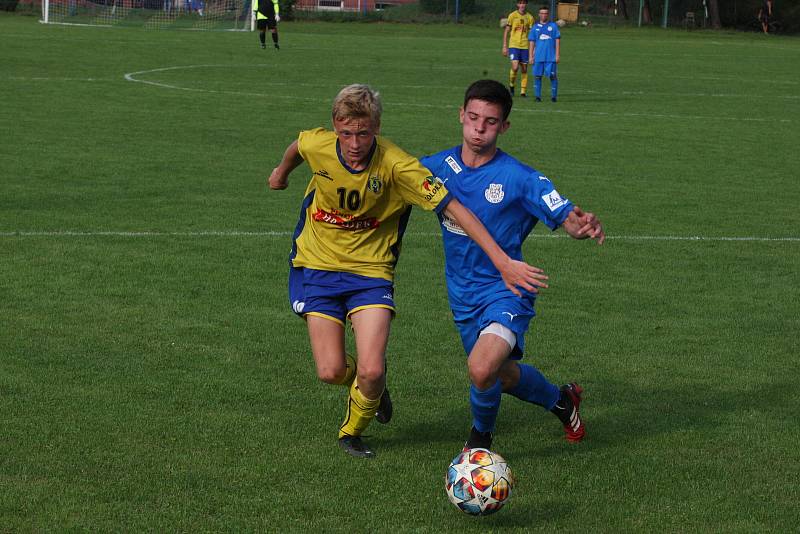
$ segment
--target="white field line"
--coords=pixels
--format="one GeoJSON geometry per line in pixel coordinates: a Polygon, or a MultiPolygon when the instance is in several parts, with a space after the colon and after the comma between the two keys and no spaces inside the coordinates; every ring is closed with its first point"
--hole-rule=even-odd
{"type": "MultiPolygon", "coordinates": [[[[11,231],[0,232],[0,237],[130,237],[134,238],[165,237],[191,237],[195,238],[216,237],[291,237],[294,232],[286,231],[213,231],[162,232],[152,231],[75,231],[63,230],[61,231],[11,231]]],[[[800,237],[722,236],[637,235],[608,235],[606,240],[629,241],[697,241],[720,242],[796,242],[800,243],[800,237]]],[[[529,238],[550,239],[562,239],[570,237],[564,234],[532,234],[529,238]]],[[[438,232],[408,232],[405,236],[440,237],[438,232]]]]}
{"type": "MultiPolygon", "coordinates": [[[[327,103],[330,99],[299,97],[292,95],[277,95],[249,92],[192,88],[136,78],[140,75],[182,69],[232,67],[234,65],[186,65],[184,66],[174,66],[127,73],[123,76],[126,80],[137,83],[141,83],[161,88],[201,93],[264,97],[311,102],[327,103]]],[[[692,115],[637,113],[616,113],[597,111],[579,111],[518,108],[516,112],[529,113],[545,113],[574,114],[584,116],[601,116],[643,118],[655,118],[685,120],[749,122],[768,122],[791,123],[792,119],[771,119],[759,117],[752,117],[748,118],[692,115]]],[[[429,104],[414,102],[394,102],[385,106],[395,105],[403,107],[415,107],[445,109],[458,109],[458,105],[429,104]]]]}
{"type": "MultiPolygon", "coordinates": [[[[613,95],[650,97],[661,96],[667,96],[693,98],[750,98],[763,100],[763,95],[752,93],[739,94],[731,93],[678,93],[641,91],[606,91],[575,89],[561,91],[561,95],[613,95]]],[[[29,77],[11,76],[0,80],[23,82],[115,82],[116,78],[41,77],[29,77]]],[[[321,88],[320,83],[295,83],[268,81],[261,81],[258,85],[273,87],[302,87],[321,88]]],[[[426,91],[433,89],[449,89],[451,86],[437,85],[423,85],[397,84],[392,88],[412,89],[426,91]]],[[[130,78],[126,80],[140,83],[153,84],[172,89],[193,90],[189,88],[160,84],[150,81],[130,78]]],[[[768,98],[791,100],[800,100],[800,95],[773,95],[768,98]]],[[[249,97],[254,95],[267,96],[261,93],[248,93],[249,97]]],[[[209,92],[217,92],[212,90],[203,90],[209,92]]]]}
{"type": "MultiPolygon", "coordinates": [[[[758,79],[727,76],[690,76],[670,74],[665,74],[659,78],[674,80],[686,80],[697,81],[699,80],[728,82],[735,85],[746,83],[756,83],[760,85],[800,85],[800,81],[788,80],[765,80],[763,81],[758,79]]],[[[628,72],[622,72],[614,73],[606,71],[591,71],[583,70],[586,74],[609,79],[624,78],[641,78],[641,75],[635,75],[628,72]]]]}
{"type": "MultiPolygon", "coordinates": [[[[602,94],[632,96],[668,96],[691,97],[726,98],[752,98],[763,99],[764,95],[756,93],[705,93],[701,92],[687,93],[654,92],[648,91],[603,91],[574,89],[561,92],[565,94],[602,94]]],[[[192,90],[194,89],[137,79],[134,75],[160,71],[193,68],[233,68],[256,67],[270,67],[270,65],[220,65],[194,65],[170,67],[124,74],[124,78],[128,81],[157,85],[173,89],[192,90]]],[[[0,77],[0,80],[24,82],[113,82],[117,78],[94,78],[34,76],[30,77],[16,76],[0,77]]],[[[307,87],[320,88],[320,83],[296,83],[269,81],[262,81],[258,84],[262,86],[287,87],[307,87]]],[[[440,85],[400,84],[392,86],[407,89],[429,90],[435,88],[450,89],[452,86],[440,85]]],[[[668,78],[683,79],[699,79],[732,81],[733,78],[671,76],[668,78]]],[[[799,85],[798,81],[756,80],[759,84],[768,83],[799,85]]],[[[800,95],[773,95],[768,98],[774,98],[795,100],[800,99],[800,95]]],[[[737,84],[748,80],[737,79],[737,84]]],[[[261,93],[252,93],[261,96],[265,96],[261,93]]],[[[205,90],[209,92],[218,92],[213,90],[205,90]]],[[[626,76],[621,74],[615,77],[626,76]]]]}
{"type": "MultiPolygon", "coordinates": [[[[116,81],[116,79],[104,78],[96,78],[58,77],[23,77],[13,76],[4,79],[9,81],[32,82],[106,82],[111,82],[116,81]]],[[[4,78],[0,78],[1,81],[4,78]]]]}
{"type": "MultiPolygon", "coordinates": [[[[763,100],[764,95],[746,94],[718,93],[678,93],[660,92],[638,91],[621,91],[617,92],[609,91],[583,90],[578,89],[571,91],[561,92],[565,94],[597,94],[610,95],[639,96],[653,97],[654,96],[697,97],[720,98],[758,98],[763,100]]],[[[790,99],[800,99],[800,95],[773,95],[767,98],[790,99]]]]}

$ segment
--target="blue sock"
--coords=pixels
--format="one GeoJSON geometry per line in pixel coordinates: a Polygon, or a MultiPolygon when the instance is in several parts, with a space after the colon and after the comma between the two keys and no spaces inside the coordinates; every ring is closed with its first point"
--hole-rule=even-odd
{"type": "Polygon", "coordinates": [[[541,98],[542,84],[542,77],[540,76],[536,76],[534,82],[534,89],[535,97],[537,98],[541,98]]]}
{"type": "Polygon", "coordinates": [[[536,404],[542,406],[548,410],[552,409],[558,401],[560,397],[560,391],[559,387],[549,382],[538,369],[532,366],[519,363],[520,377],[518,384],[511,390],[508,393],[524,401],[536,404]]]}
{"type": "Polygon", "coordinates": [[[494,432],[496,421],[498,415],[502,393],[502,385],[499,379],[494,385],[485,390],[480,390],[473,384],[470,388],[470,402],[473,419],[473,426],[480,432],[494,432]]]}
{"type": "Polygon", "coordinates": [[[558,86],[558,80],[557,78],[553,78],[552,80],[551,78],[551,98],[557,98],[558,86]]]}

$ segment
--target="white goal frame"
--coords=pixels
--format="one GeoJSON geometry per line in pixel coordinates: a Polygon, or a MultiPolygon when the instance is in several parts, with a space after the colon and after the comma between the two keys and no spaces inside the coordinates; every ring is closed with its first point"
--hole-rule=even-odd
{"type": "Polygon", "coordinates": [[[204,30],[253,31],[256,27],[254,14],[250,8],[251,0],[42,0],[41,5],[42,12],[40,22],[46,24],[76,25],[83,26],[114,26],[118,25],[135,26],[139,25],[148,29],[179,29],[204,30]]]}

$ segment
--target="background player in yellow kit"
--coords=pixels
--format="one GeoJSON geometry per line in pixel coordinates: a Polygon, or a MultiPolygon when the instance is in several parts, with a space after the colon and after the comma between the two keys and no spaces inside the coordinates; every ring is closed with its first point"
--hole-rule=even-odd
{"type": "Polygon", "coordinates": [[[508,15],[503,37],[503,46],[502,53],[511,60],[511,69],[509,75],[509,90],[514,96],[517,73],[521,69],[522,75],[520,83],[520,96],[526,97],[528,77],[527,73],[529,61],[528,57],[529,51],[528,34],[534,22],[533,16],[526,12],[528,0],[517,0],[517,10],[508,15]]]}
{"type": "Polygon", "coordinates": [[[271,189],[286,189],[289,174],[305,160],[313,174],[306,191],[290,254],[289,297],[294,312],[306,320],[318,377],[324,382],[349,386],[346,416],[339,430],[339,445],[352,456],[372,458],[375,454],[360,437],[378,410],[385,387],[385,352],[394,311],[393,284],[394,269],[412,205],[444,213],[456,220],[485,252],[500,272],[509,289],[520,295],[517,286],[530,291],[544,284],[545,276],[541,270],[510,258],[499,248],[478,219],[449,194],[444,185],[415,159],[379,134],[382,107],[378,93],[367,86],[358,84],[344,87],[334,100],[332,113],[333,131],[320,128],[300,132],[298,139],[291,143],[268,179],[271,189]],[[345,354],[345,325],[348,317],[354,330],[357,361],[345,354]]]}

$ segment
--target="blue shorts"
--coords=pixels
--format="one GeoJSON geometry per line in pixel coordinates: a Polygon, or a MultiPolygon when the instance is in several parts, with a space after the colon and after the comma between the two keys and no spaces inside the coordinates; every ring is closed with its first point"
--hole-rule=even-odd
{"type": "Polygon", "coordinates": [[[348,316],[357,311],[367,308],[385,308],[395,312],[393,297],[393,282],[380,278],[373,278],[349,273],[290,267],[289,282],[289,300],[293,310],[298,316],[312,315],[324,317],[336,321],[344,326],[348,316]]]}
{"type": "Polygon", "coordinates": [[[555,79],[557,76],[557,63],[553,62],[535,62],[533,68],[533,76],[545,76],[551,79],[555,79]]]}
{"type": "Polygon", "coordinates": [[[460,334],[465,351],[469,355],[478,339],[480,332],[490,324],[496,322],[512,330],[516,336],[516,345],[512,350],[511,359],[520,359],[524,351],[524,338],[530,322],[535,315],[534,300],[530,298],[504,297],[468,311],[466,310],[453,311],[455,322],[460,334]]]}
{"type": "Polygon", "coordinates": [[[527,64],[529,56],[529,49],[509,48],[508,51],[508,55],[509,59],[513,61],[518,61],[527,64]]]}

